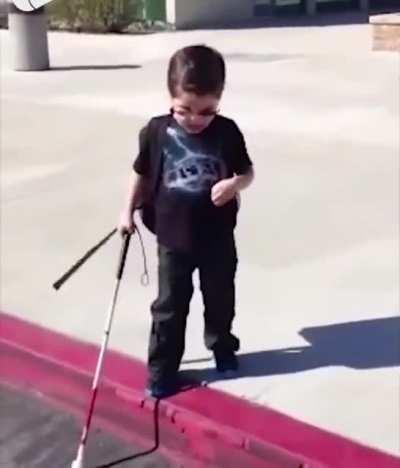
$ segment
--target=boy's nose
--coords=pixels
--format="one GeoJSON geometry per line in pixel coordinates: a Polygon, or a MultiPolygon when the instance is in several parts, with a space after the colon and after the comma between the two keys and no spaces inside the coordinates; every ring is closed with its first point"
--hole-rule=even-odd
{"type": "Polygon", "coordinates": [[[191,114],[190,117],[190,121],[191,123],[196,125],[197,124],[202,123],[202,116],[201,116],[197,114],[191,114]]]}

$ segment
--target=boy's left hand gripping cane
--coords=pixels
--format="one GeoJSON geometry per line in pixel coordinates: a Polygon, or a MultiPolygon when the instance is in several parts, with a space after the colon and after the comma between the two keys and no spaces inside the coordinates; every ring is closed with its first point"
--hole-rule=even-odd
{"type": "Polygon", "coordinates": [[[98,385],[102,368],[105,353],[107,346],[113,318],[120,283],[123,273],[131,235],[127,233],[124,237],[121,249],[117,272],[116,276],[116,280],[111,300],[108,311],[105,329],[101,348],[92,385],[92,390],[90,403],[86,420],[82,433],[79,447],[76,458],[72,463],[71,468],[83,468],[84,452],[92,418],[93,413],[98,389],[98,385]]]}

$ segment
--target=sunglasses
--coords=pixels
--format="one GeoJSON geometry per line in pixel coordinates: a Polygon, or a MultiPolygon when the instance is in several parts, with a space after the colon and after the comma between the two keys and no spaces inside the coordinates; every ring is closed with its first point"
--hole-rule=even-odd
{"type": "Polygon", "coordinates": [[[208,118],[216,116],[219,112],[219,109],[216,110],[212,109],[206,109],[200,112],[194,112],[190,110],[186,109],[177,109],[171,108],[170,110],[171,114],[175,114],[183,118],[187,118],[192,116],[195,117],[197,116],[200,117],[208,118]]]}

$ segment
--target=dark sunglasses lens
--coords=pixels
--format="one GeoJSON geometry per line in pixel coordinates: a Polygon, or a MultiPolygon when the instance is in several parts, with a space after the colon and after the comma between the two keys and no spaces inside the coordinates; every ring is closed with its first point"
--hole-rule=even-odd
{"type": "MultiPolygon", "coordinates": [[[[200,112],[198,114],[194,114],[192,115],[197,115],[201,117],[212,117],[218,114],[219,110],[207,110],[200,112]]],[[[191,112],[189,111],[182,111],[171,108],[170,111],[171,114],[177,114],[182,116],[191,115],[191,112]]]]}

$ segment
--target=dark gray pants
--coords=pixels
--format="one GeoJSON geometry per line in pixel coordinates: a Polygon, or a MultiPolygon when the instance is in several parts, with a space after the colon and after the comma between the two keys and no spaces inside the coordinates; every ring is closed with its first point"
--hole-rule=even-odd
{"type": "Polygon", "coordinates": [[[195,269],[199,268],[200,284],[204,305],[204,339],[206,347],[211,350],[219,347],[235,351],[239,349],[239,340],[231,333],[232,323],[235,313],[235,286],[234,282],[237,264],[237,258],[234,235],[225,238],[213,241],[191,253],[181,252],[159,245],[158,250],[159,265],[158,272],[159,291],[158,297],[151,306],[153,320],[151,328],[149,344],[148,365],[150,376],[150,382],[163,382],[175,377],[178,370],[184,352],[186,323],[190,302],[193,292],[192,276],[195,269]]]}

